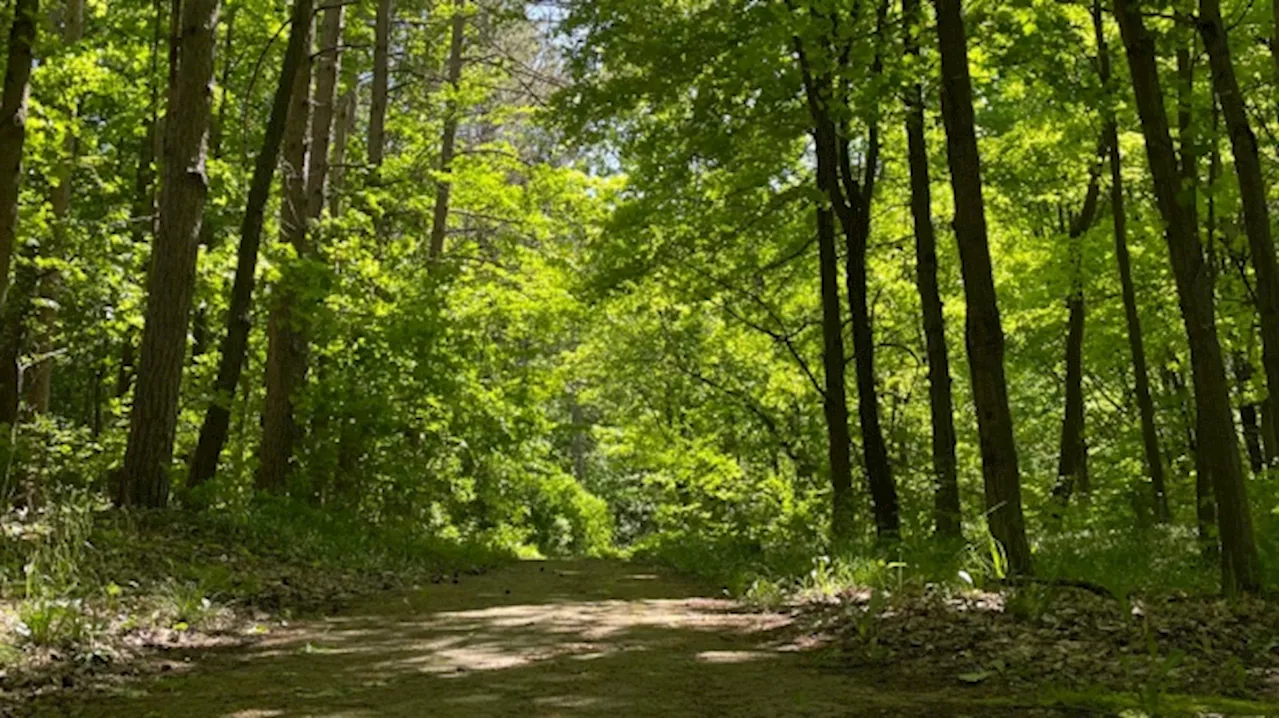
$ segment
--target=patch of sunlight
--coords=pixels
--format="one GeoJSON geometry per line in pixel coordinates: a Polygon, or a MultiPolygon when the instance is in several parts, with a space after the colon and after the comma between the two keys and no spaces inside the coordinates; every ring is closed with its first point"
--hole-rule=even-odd
{"type": "Polygon", "coordinates": [[[284,710],[268,709],[245,709],[226,714],[225,718],[272,718],[276,716],[280,716],[284,714],[284,710]]]}
{"type": "Polygon", "coordinates": [[[650,573],[646,573],[642,574],[632,574],[625,576],[625,579],[638,581],[643,580],[655,580],[659,578],[658,575],[650,573]]]}
{"type": "Polygon", "coordinates": [[[486,703],[492,703],[501,700],[501,696],[489,693],[483,694],[475,694],[445,699],[445,703],[470,705],[486,703]]]}
{"type": "Polygon", "coordinates": [[[587,696],[551,696],[536,698],[532,701],[535,705],[559,708],[586,708],[597,705],[601,702],[599,698],[587,696]]]}
{"type": "Polygon", "coordinates": [[[704,651],[696,654],[696,659],[700,662],[719,664],[731,664],[744,663],[756,660],[774,657],[773,654],[760,651],[704,651]]]}

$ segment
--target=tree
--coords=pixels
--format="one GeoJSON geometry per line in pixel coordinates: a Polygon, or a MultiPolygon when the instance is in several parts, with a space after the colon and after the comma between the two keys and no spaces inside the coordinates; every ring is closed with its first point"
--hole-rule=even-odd
{"type": "Polygon", "coordinates": [[[1196,411],[1197,448],[1211,477],[1218,506],[1218,524],[1222,549],[1223,588],[1229,593],[1237,591],[1254,592],[1260,588],[1259,564],[1244,486],[1238,446],[1214,314],[1214,302],[1200,245],[1181,198],[1179,172],[1164,108],[1153,40],[1147,31],[1137,0],[1115,0],[1115,13],[1125,46],[1150,169],[1174,274],[1183,321],[1190,347],[1196,411]]]}
{"type": "Polygon", "coordinates": [[[1263,178],[1256,138],[1251,128],[1243,97],[1239,88],[1218,0],[1200,0],[1198,24],[1209,58],[1213,86],[1229,134],[1241,196],[1246,234],[1257,286],[1254,296],[1261,324],[1262,350],[1268,393],[1263,405],[1263,443],[1268,461],[1275,461],[1280,450],[1280,424],[1277,419],[1277,403],[1280,398],[1280,324],[1277,307],[1280,295],[1276,247],[1273,239],[1267,188],[1263,178]]]}
{"type": "Polygon", "coordinates": [[[7,62],[3,87],[0,91],[0,308],[5,303],[9,290],[12,259],[16,246],[19,193],[22,176],[22,164],[26,133],[27,96],[39,8],[38,0],[19,0],[15,2],[8,43],[7,62]]]}
{"type": "MultiPolygon", "coordinates": [[[[938,263],[932,213],[928,155],[925,137],[924,104],[919,80],[908,83],[906,90],[906,130],[910,179],[910,198],[916,249],[916,281],[921,303],[928,364],[932,459],[934,476],[934,520],[936,534],[957,538],[961,533],[961,510],[957,480],[955,449],[956,441],[951,391],[951,380],[942,303],[938,286],[938,263]]],[[[908,60],[908,73],[919,68],[919,35],[922,26],[919,0],[902,0],[904,54],[908,60]]]]}
{"type": "Polygon", "coordinates": [[[1018,463],[1004,371],[1004,343],[988,245],[979,157],[974,124],[972,96],[965,32],[960,0],[936,0],[938,30],[942,75],[942,113],[947,135],[947,147],[955,209],[953,225],[959,250],[966,302],[966,341],[982,459],[988,525],[992,536],[1005,553],[1010,571],[1029,575],[1033,569],[1022,510],[1018,463]]]}
{"type": "MultiPolygon", "coordinates": [[[[39,328],[36,340],[36,349],[43,356],[31,366],[31,379],[25,383],[27,400],[33,412],[40,414],[48,412],[54,365],[51,340],[55,331],[57,290],[60,280],[55,272],[41,280],[41,294],[43,301],[37,311],[39,328]]],[[[78,109],[74,103],[62,108],[68,120],[68,126],[62,139],[62,160],[59,164],[56,179],[56,185],[50,192],[50,203],[54,224],[53,252],[66,252],[67,233],[72,195],[72,180],[78,149],[75,127],[78,109]]],[[[69,49],[76,47],[84,34],[84,0],[68,0],[65,7],[62,36],[64,46],[69,49]]]]}
{"type": "Polygon", "coordinates": [[[1100,190],[1099,181],[1102,160],[1107,152],[1105,137],[1099,144],[1096,161],[1090,168],[1088,185],[1080,211],[1072,218],[1068,231],[1071,283],[1068,299],[1068,329],[1066,343],[1065,405],[1061,436],[1058,470],[1058,485],[1054,488],[1058,499],[1064,503],[1068,500],[1074,488],[1086,495],[1090,490],[1087,465],[1087,446],[1085,436],[1085,412],[1082,382],[1085,315],[1082,263],[1084,250],[1082,238],[1092,224],[1097,207],[1100,190]]]}
{"type": "Polygon", "coordinates": [[[157,231],[148,272],[146,314],[139,359],[138,376],[130,417],[130,429],[116,500],[122,506],[160,507],[167,504],[173,448],[200,229],[208,185],[205,164],[206,143],[210,124],[218,0],[187,0],[182,8],[176,81],[165,124],[164,180],[157,231]]]}
{"type": "Polygon", "coordinates": [[[256,484],[258,489],[273,492],[283,492],[291,468],[300,429],[295,414],[296,395],[305,382],[307,339],[299,309],[296,282],[297,263],[309,256],[307,202],[308,123],[311,113],[310,103],[312,64],[310,52],[312,24],[309,16],[302,31],[304,52],[298,63],[283,138],[282,160],[283,188],[280,219],[280,238],[294,254],[294,262],[285,268],[284,276],[272,287],[267,331],[268,337],[263,414],[263,430],[256,484]]]}
{"type": "Polygon", "coordinates": [[[214,397],[206,410],[196,448],[191,461],[187,482],[189,486],[197,486],[214,477],[220,455],[227,442],[231,416],[231,403],[243,369],[252,323],[251,318],[253,289],[266,206],[277,163],[293,92],[310,33],[298,30],[308,24],[312,13],[312,0],[295,0],[290,19],[291,29],[262,144],[257,156],[241,226],[235,273],[226,320],[227,325],[221,345],[217,374],[213,387],[214,397]]]}
{"type": "MultiPolygon", "coordinates": [[[[835,72],[817,76],[809,69],[811,64],[803,42],[797,37],[796,43],[810,114],[814,123],[815,147],[819,188],[845,234],[846,288],[851,318],[864,462],[872,497],[878,536],[895,539],[899,533],[899,513],[898,502],[880,422],[874,364],[874,342],[867,300],[867,243],[870,230],[870,212],[878,164],[879,145],[876,109],[872,109],[867,135],[864,174],[862,180],[856,179],[850,162],[848,123],[835,119],[849,98],[836,95],[835,72]]],[[[824,37],[818,51],[823,64],[836,57],[835,71],[845,71],[850,48],[824,37]]],[[[883,33],[886,5],[881,2],[876,21],[877,37],[883,33]]],[[[879,50],[870,68],[874,77],[881,73],[879,50]]]]}
{"type": "Polygon", "coordinates": [[[447,102],[440,144],[440,161],[439,172],[441,177],[436,184],[436,195],[429,244],[429,258],[433,261],[438,260],[442,254],[447,226],[451,180],[448,176],[451,172],[454,159],[459,109],[457,96],[463,63],[463,52],[466,18],[464,14],[462,0],[454,0],[446,78],[451,94],[447,102]]]}
{"type": "Polygon", "coordinates": [[[385,150],[385,126],[388,101],[389,52],[391,31],[393,19],[393,7],[392,0],[377,0],[376,12],[370,112],[368,124],[368,162],[375,170],[381,167],[385,150]]]}
{"type": "Polygon", "coordinates": [[[1114,108],[1114,90],[1111,72],[1111,61],[1103,24],[1101,2],[1095,0],[1091,12],[1098,55],[1099,78],[1105,94],[1104,133],[1110,171],[1110,193],[1114,246],[1121,289],[1133,377],[1135,398],[1138,405],[1145,463],[1153,496],[1153,503],[1157,522],[1167,522],[1170,517],[1154,409],[1149,383],[1148,369],[1127,241],[1127,222],[1120,150],[1114,108]]]}

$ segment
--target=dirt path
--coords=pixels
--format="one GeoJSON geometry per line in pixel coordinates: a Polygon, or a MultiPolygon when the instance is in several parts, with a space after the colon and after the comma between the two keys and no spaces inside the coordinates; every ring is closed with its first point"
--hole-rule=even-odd
{"type": "Polygon", "coordinates": [[[990,708],[960,705],[955,687],[947,691],[889,690],[868,677],[839,670],[795,639],[784,615],[748,612],[731,601],[705,597],[717,592],[651,568],[618,561],[528,562],[356,606],[342,615],[309,622],[245,647],[198,656],[189,669],[138,683],[114,694],[40,710],[41,715],[218,717],[245,718],[408,716],[718,716],[992,715],[990,708]]]}

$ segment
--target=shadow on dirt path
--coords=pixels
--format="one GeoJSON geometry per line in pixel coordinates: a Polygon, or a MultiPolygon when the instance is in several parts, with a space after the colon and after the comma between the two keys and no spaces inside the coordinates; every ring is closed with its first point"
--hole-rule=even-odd
{"type": "Polygon", "coordinates": [[[136,683],[110,693],[34,705],[36,715],[254,718],[412,716],[713,716],[992,715],[991,708],[965,702],[954,690],[895,689],[823,664],[820,652],[806,651],[784,614],[750,612],[730,600],[706,598],[717,591],[649,567],[621,562],[584,560],[519,563],[493,572],[369,601],[338,616],[307,622],[248,646],[196,656],[190,670],[136,683]]]}

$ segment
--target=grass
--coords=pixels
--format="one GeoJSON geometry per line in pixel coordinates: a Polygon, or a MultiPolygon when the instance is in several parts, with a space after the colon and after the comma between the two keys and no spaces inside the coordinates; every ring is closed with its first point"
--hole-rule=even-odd
{"type": "Polygon", "coordinates": [[[12,512],[0,518],[0,667],[8,676],[5,690],[20,699],[23,686],[47,685],[88,666],[101,666],[112,660],[131,660],[152,645],[191,644],[222,634],[235,640],[269,631],[273,622],[303,614],[330,611],[365,593],[424,583],[453,571],[480,571],[512,559],[514,551],[484,539],[444,540],[409,524],[377,525],[287,501],[267,501],[242,511],[118,511],[84,493],[61,498],[41,510],[12,512]]]}

